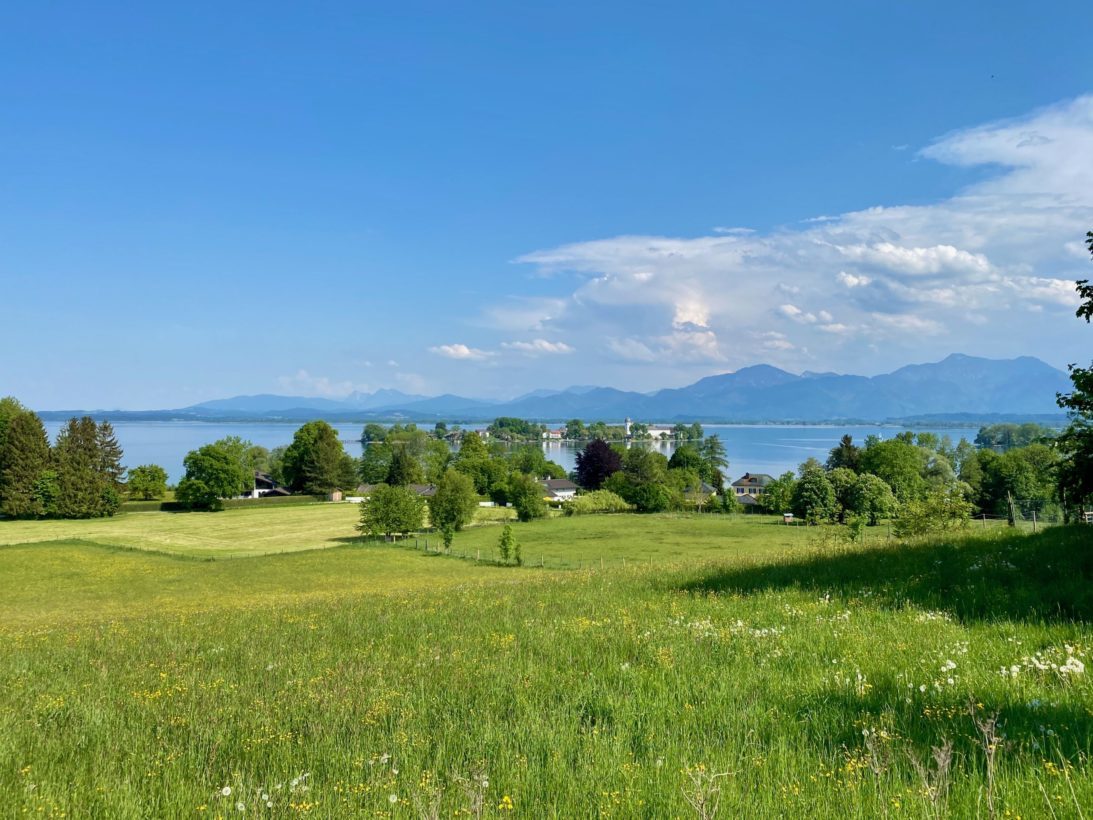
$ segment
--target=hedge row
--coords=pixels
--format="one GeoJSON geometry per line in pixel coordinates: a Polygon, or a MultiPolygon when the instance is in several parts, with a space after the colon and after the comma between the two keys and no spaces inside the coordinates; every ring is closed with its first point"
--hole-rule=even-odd
{"type": "MultiPolygon", "coordinates": [[[[291,496],[277,496],[265,498],[249,499],[230,499],[223,501],[223,508],[228,509],[250,507],[305,505],[326,502],[325,496],[297,495],[291,496]]],[[[189,509],[183,504],[176,501],[152,501],[126,501],[121,506],[121,512],[163,511],[168,512],[181,512],[189,509]]]]}

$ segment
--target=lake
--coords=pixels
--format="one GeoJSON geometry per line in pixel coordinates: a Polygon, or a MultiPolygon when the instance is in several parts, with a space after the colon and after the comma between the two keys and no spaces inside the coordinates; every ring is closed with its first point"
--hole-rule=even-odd
{"type": "MultiPolygon", "coordinates": [[[[734,480],[745,472],[777,474],[796,469],[798,464],[811,456],[822,461],[843,435],[850,434],[860,445],[869,434],[891,439],[900,431],[929,432],[950,436],[955,443],[963,436],[972,442],[978,431],[977,427],[941,428],[868,425],[737,425],[705,424],[705,433],[719,435],[726,448],[730,465],[728,473],[734,480]]],[[[294,432],[300,425],[293,423],[270,422],[113,421],[119,443],[125,452],[124,465],[160,464],[168,473],[172,484],[183,476],[183,459],[187,452],[226,436],[235,435],[270,449],[291,443],[294,432]]],[[[583,445],[555,442],[542,444],[546,455],[569,471],[575,467],[575,456],[583,445]]],[[[359,440],[363,424],[333,424],[348,451],[356,457],[362,452],[359,440]]],[[[674,441],[648,444],[669,457],[675,448],[674,441]]],[[[45,426],[52,440],[64,423],[50,420],[45,426]]],[[[467,429],[480,428],[485,425],[463,425],[467,429]]]]}

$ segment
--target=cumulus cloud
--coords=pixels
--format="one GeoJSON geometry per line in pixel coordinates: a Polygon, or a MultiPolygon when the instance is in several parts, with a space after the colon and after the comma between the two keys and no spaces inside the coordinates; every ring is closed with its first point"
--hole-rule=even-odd
{"type": "Polygon", "coordinates": [[[530,355],[539,355],[544,354],[548,355],[567,354],[574,352],[574,348],[563,342],[554,342],[544,339],[534,339],[530,341],[514,341],[501,343],[503,348],[520,352],[530,355]]]}
{"type": "Polygon", "coordinates": [[[458,360],[482,360],[494,355],[487,351],[473,348],[461,343],[456,343],[430,347],[429,352],[448,358],[458,360]]]}
{"type": "Polygon", "coordinates": [[[956,351],[993,355],[1044,354],[1055,348],[1075,344],[1079,330],[1071,315],[1077,302],[1072,281],[1088,276],[1088,259],[1080,239],[1093,223],[1093,96],[1084,96],[1022,117],[952,132],[918,152],[923,160],[990,170],[990,174],[932,205],[886,206],[805,220],[797,226],[763,233],[716,228],[709,236],[687,237],[623,235],[536,251],[517,259],[548,275],[567,272],[578,280],[550,325],[583,350],[597,347],[591,336],[607,340],[605,351],[617,359],[666,365],[687,361],[746,364],[765,359],[788,367],[808,361],[805,350],[814,349],[828,367],[877,364],[878,368],[956,351]],[[1023,324],[1017,334],[1010,317],[1020,310],[1023,324]],[[764,336],[775,329],[781,337],[764,336]]]}

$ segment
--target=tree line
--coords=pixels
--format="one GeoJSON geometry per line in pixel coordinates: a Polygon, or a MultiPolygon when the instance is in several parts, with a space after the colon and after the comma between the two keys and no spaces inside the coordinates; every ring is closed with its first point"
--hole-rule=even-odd
{"type": "Polygon", "coordinates": [[[52,444],[39,417],[11,396],[0,399],[0,515],[12,518],[87,518],[111,516],[119,509],[124,488],[125,469],[121,463],[123,453],[109,422],[96,423],[91,417],[73,418],[68,421],[52,444]]]}

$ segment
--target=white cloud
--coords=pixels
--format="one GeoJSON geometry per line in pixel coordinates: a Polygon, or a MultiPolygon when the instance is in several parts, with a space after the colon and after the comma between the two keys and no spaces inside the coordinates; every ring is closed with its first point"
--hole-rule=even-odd
{"type": "Polygon", "coordinates": [[[482,360],[487,358],[494,354],[487,351],[473,348],[461,343],[456,343],[430,347],[429,351],[433,353],[447,358],[459,360],[482,360]]]}
{"type": "Polygon", "coordinates": [[[876,267],[892,275],[904,274],[914,276],[957,274],[985,275],[991,272],[991,265],[983,254],[964,251],[950,245],[938,245],[930,247],[903,247],[890,242],[881,242],[870,245],[859,245],[839,246],[838,250],[846,257],[868,267],[876,267]]]}
{"type": "Polygon", "coordinates": [[[554,342],[544,339],[534,339],[530,341],[521,341],[503,342],[501,347],[531,355],[548,354],[546,355],[568,354],[574,352],[574,348],[563,342],[554,342]]]}
{"type": "Polygon", "coordinates": [[[349,380],[335,380],[325,376],[315,376],[303,369],[299,369],[294,375],[278,377],[277,382],[280,390],[288,394],[332,398],[340,398],[346,396],[355,391],[369,391],[368,385],[353,382],[349,380]]]}
{"type": "Polygon", "coordinates": [[[863,274],[851,274],[844,271],[840,271],[837,276],[839,281],[848,288],[863,287],[868,285],[872,282],[871,278],[863,274]]]}
{"type": "Polygon", "coordinates": [[[594,350],[597,339],[608,338],[607,352],[619,359],[652,363],[716,361],[747,364],[769,355],[784,368],[803,362],[805,348],[830,357],[819,365],[846,370],[856,365],[875,369],[958,351],[995,355],[1038,353],[1052,359],[1057,348],[1079,344],[1079,328],[1071,316],[1077,303],[1072,280],[1089,276],[1088,257],[1080,240],[1093,223],[1093,94],[1005,121],[953,132],[916,154],[925,160],[986,169],[990,175],[935,203],[915,206],[886,206],[804,220],[799,226],[762,233],[717,229],[709,235],[690,238],[627,235],[571,244],[527,254],[519,259],[548,274],[568,272],[579,280],[551,320],[551,328],[582,349],[594,350]],[[761,336],[775,327],[786,332],[784,338],[761,336]],[[1021,326],[1015,327],[1010,317],[1021,309],[1021,326]],[[979,324],[966,320],[970,312],[983,319],[979,324]],[[1040,306],[1041,314],[1022,310],[1029,305],[1040,306]]]}

